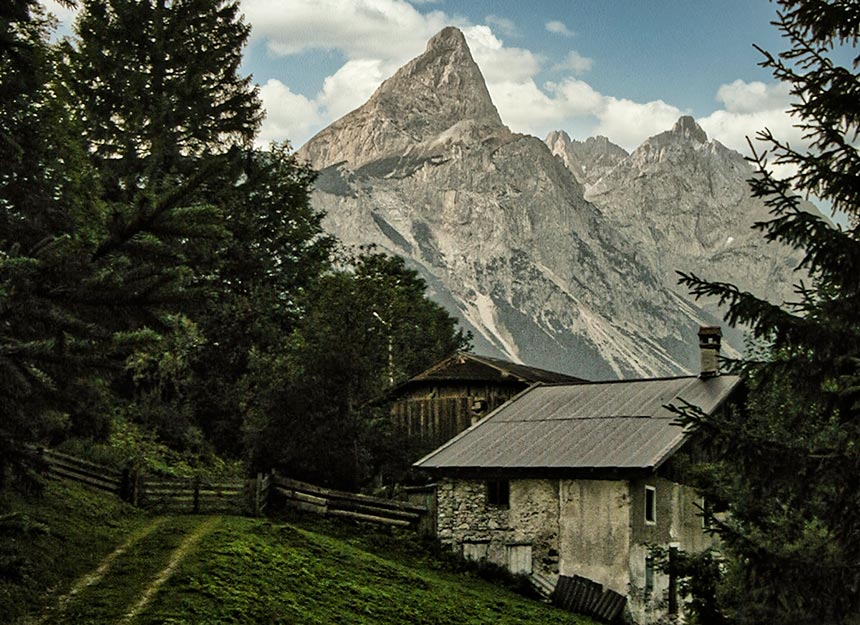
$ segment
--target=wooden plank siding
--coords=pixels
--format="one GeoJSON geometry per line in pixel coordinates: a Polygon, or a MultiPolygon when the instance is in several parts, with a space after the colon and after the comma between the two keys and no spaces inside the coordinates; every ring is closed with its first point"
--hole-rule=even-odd
{"type": "Polygon", "coordinates": [[[475,417],[483,417],[512,397],[519,390],[511,387],[498,388],[478,387],[435,388],[435,393],[422,392],[408,395],[393,402],[391,409],[392,423],[398,436],[403,437],[417,448],[429,451],[443,444],[472,425],[475,417]],[[473,403],[477,400],[483,400],[484,408],[478,415],[473,410],[473,403]]]}

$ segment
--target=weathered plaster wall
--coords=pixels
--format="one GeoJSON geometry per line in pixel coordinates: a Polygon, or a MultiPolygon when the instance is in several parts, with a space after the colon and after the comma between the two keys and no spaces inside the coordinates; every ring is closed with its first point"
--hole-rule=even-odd
{"type": "Polygon", "coordinates": [[[673,545],[686,552],[698,552],[711,545],[711,538],[705,534],[695,505],[701,501],[692,489],[655,476],[647,479],[625,480],[582,480],[526,479],[510,481],[510,508],[488,505],[485,480],[444,479],[437,484],[438,534],[441,541],[471,558],[485,559],[507,567],[509,548],[514,545],[531,544],[533,570],[546,575],[580,575],[627,596],[630,614],[637,624],[665,622],[668,603],[669,577],[655,570],[653,576],[653,591],[645,593],[645,565],[650,545],[666,547],[673,545]],[[656,487],[657,522],[652,525],[645,523],[645,485],[656,487]]]}
{"type": "Polygon", "coordinates": [[[631,544],[629,558],[630,587],[628,595],[631,614],[637,623],[653,623],[666,616],[668,607],[669,576],[655,569],[653,577],[653,591],[645,593],[646,560],[652,545],[667,548],[674,546],[687,553],[696,553],[712,545],[713,539],[704,530],[697,505],[701,505],[701,499],[692,488],[675,483],[663,478],[654,477],[630,481],[631,519],[631,544]],[[655,486],[656,490],[657,514],[655,525],[645,523],[645,485],[655,486]]]}
{"type": "Polygon", "coordinates": [[[560,573],[567,576],[580,575],[622,594],[626,594],[628,589],[628,571],[630,536],[630,511],[629,488],[627,481],[603,480],[563,480],[561,486],[560,561],[560,573]]]}
{"type": "Polygon", "coordinates": [[[483,557],[499,565],[508,566],[508,548],[513,545],[529,544],[532,548],[532,562],[534,570],[546,574],[558,574],[558,480],[510,480],[510,508],[505,508],[487,504],[486,481],[444,479],[438,485],[437,497],[438,507],[438,535],[441,541],[469,557],[479,559],[483,557]]]}

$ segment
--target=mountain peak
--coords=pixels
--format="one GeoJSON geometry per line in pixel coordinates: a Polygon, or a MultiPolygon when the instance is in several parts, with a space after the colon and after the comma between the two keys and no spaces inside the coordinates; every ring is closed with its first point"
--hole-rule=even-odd
{"type": "Polygon", "coordinates": [[[299,152],[318,169],[340,162],[348,162],[353,169],[388,156],[400,155],[422,142],[432,142],[440,137],[479,137],[498,132],[509,132],[503,124],[489,94],[482,73],[473,58],[463,33],[455,27],[446,27],[430,39],[424,53],[410,61],[380,85],[368,101],[315,136],[299,152]]]}
{"type": "Polygon", "coordinates": [[[698,124],[692,116],[681,116],[675,124],[671,132],[675,135],[682,136],[685,138],[690,139],[699,143],[706,143],[708,139],[707,135],[703,129],[698,124]]]}
{"type": "Polygon", "coordinates": [[[501,120],[488,92],[484,78],[472,55],[464,35],[459,29],[450,26],[443,29],[429,40],[425,52],[408,63],[382,84],[372,99],[388,97],[400,101],[411,115],[420,114],[424,119],[437,119],[430,132],[439,132],[458,122],[469,120],[501,126],[501,120]]]}
{"type": "Polygon", "coordinates": [[[430,52],[434,50],[441,51],[455,49],[464,49],[468,50],[468,46],[464,35],[460,29],[452,26],[449,26],[444,28],[430,39],[427,45],[426,52],[430,52]]]}

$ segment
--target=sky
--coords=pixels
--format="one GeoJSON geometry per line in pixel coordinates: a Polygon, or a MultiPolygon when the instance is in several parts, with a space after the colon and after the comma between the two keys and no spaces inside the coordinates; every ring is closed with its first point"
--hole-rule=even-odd
{"type": "MultiPolygon", "coordinates": [[[[777,53],[786,45],[770,22],[775,18],[775,6],[766,0],[535,0],[531,2],[495,0],[242,0],[242,11],[253,28],[243,67],[260,87],[267,114],[258,142],[289,140],[297,148],[318,131],[367,100],[379,84],[410,59],[424,52],[428,38],[449,24],[462,29],[503,121],[514,131],[545,137],[550,130],[564,130],[577,140],[601,133],[630,151],[650,136],[669,129],[681,114],[693,115],[709,135],[731,147],[747,153],[746,137],[767,126],[778,135],[799,144],[800,136],[785,111],[790,102],[788,90],[756,64],[763,58],[753,44],[777,53]]],[[[63,23],[60,33],[66,32],[72,17],[70,11],[46,1],[63,23]]]]}
{"type": "Polygon", "coordinates": [[[790,101],[787,88],[756,64],[763,58],[752,44],[777,52],[785,46],[771,22],[776,10],[768,0],[595,0],[549,0],[528,2],[453,0],[243,0],[243,9],[254,30],[244,65],[259,84],[268,115],[261,141],[290,139],[296,147],[331,122],[364,102],[379,84],[405,62],[423,52],[429,38],[448,24],[462,28],[502,119],[512,130],[543,137],[551,130],[564,129],[575,139],[600,134],[631,150],[648,137],[670,128],[680,115],[692,114],[711,136],[736,149],[746,150],[746,138],[766,126],[796,143],[800,136],[785,111],[790,101]]]}

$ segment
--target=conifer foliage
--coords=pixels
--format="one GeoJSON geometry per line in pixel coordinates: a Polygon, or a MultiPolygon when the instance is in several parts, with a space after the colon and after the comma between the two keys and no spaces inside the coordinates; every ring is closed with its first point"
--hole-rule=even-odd
{"type": "Polygon", "coordinates": [[[101,386],[99,378],[80,375],[82,370],[104,365],[105,340],[110,333],[102,324],[101,303],[114,298],[118,306],[125,297],[109,291],[89,265],[89,256],[103,230],[102,207],[92,189],[97,186],[75,128],[62,104],[53,97],[51,86],[56,61],[48,44],[50,21],[38,3],[28,0],[16,0],[0,8],[0,207],[0,441],[0,487],[10,467],[26,467],[30,453],[24,443],[51,439],[57,432],[79,429],[98,430],[100,426],[85,427],[83,421],[99,421],[101,386]]]}
{"type": "Polygon", "coordinates": [[[860,34],[860,3],[855,0],[779,0],[779,17],[776,23],[790,47],[777,56],[764,51],[763,66],[789,85],[795,101],[791,111],[810,145],[807,151],[796,149],[764,129],[754,147],[758,174],[751,182],[752,191],[769,205],[773,219],[757,226],[768,240],[784,242],[806,252],[801,267],[811,275],[811,283],[797,285],[797,302],[781,308],[725,283],[708,283],[691,274],[680,279],[696,296],[717,296],[727,307],[727,321],[751,327],[763,348],[754,356],[733,364],[747,380],[748,396],[743,405],[725,415],[705,416],[687,407],[681,418],[698,430],[714,454],[714,462],[697,468],[706,500],[728,511],[722,519],[711,519],[720,537],[724,573],[716,595],[721,616],[710,622],[754,624],[777,623],[856,623],[860,608],[860,399],[860,155],[856,146],[860,127],[860,80],[857,41],[860,34]],[[813,194],[849,217],[846,230],[800,208],[800,196],[813,194]],[[797,173],[783,180],[770,174],[769,164],[791,165],[797,173]],[[851,55],[847,67],[834,60],[851,55]]]}
{"type": "MultiPolygon", "coordinates": [[[[241,17],[237,0],[79,0],[75,35],[56,44],[49,41],[51,21],[37,0],[0,2],[0,491],[10,471],[25,475],[34,466],[33,445],[57,443],[69,437],[106,438],[114,419],[129,421],[195,461],[215,452],[259,463],[264,470],[290,459],[282,450],[349,449],[350,463],[320,467],[319,476],[355,485],[372,449],[366,444],[367,424],[355,409],[395,375],[406,375],[464,343],[451,317],[424,298],[425,285],[398,260],[372,256],[334,266],[336,242],[322,231],[322,216],[309,205],[315,172],[295,158],[287,143],[264,150],[252,146],[263,115],[256,87],[238,72],[250,29],[241,17]],[[299,414],[294,407],[313,397],[313,413],[299,414]],[[259,407],[294,415],[292,422],[259,407]],[[342,323],[352,313],[361,323],[342,323]]],[[[298,478],[307,465],[292,463],[298,478]]]]}

